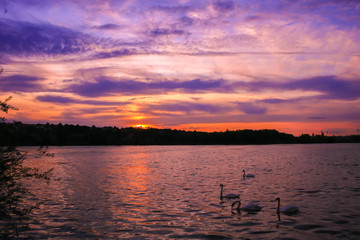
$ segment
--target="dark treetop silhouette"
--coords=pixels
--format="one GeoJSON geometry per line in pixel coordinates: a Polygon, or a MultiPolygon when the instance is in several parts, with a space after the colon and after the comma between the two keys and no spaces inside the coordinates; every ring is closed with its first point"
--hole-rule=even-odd
{"type": "Polygon", "coordinates": [[[360,135],[344,136],[336,136],[312,135],[304,134],[298,137],[288,134],[279,132],[275,130],[242,130],[219,132],[204,132],[164,129],[146,128],[147,129],[138,128],[96,127],[62,124],[24,124],[20,122],[12,123],[0,123],[0,136],[8,136],[0,139],[0,145],[34,146],[51,145],[193,145],[200,144],[198,145],[249,144],[282,144],[305,143],[331,143],[354,142],[360,142],[360,135]]]}

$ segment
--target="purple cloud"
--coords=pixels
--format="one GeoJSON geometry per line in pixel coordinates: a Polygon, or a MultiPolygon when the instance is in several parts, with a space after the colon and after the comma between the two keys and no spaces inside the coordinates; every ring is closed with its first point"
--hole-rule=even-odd
{"type": "Polygon", "coordinates": [[[245,22],[250,22],[257,21],[261,20],[261,17],[256,15],[251,15],[253,16],[249,16],[244,19],[245,22]]]}
{"type": "Polygon", "coordinates": [[[333,99],[352,100],[356,99],[360,97],[360,80],[353,81],[349,81],[337,78],[334,76],[325,76],[323,77],[317,77],[290,82],[283,85],[284,89],[298,89],[310,91],[318,91],[322,93],[321,99],[333,99]]]}
{"type": "Polygon", "coordinates": [[[264,99],[256,101],[257,103],[274,104],[283,104],[290,103],[292,104],[297,103],[301,101],[304,101],[314,99],[314,97],[298,97],[294,98],[289,98],[285,99],[273,98],[264,99]]]}
{"type": "Polygon", "coordinates": [[[92,97],[104,96],[116,94],[123,94],[127,95],[134,94],[154,94],[165,93],[171,91],[189,92],[194,93],[194,92],[213,91],[228,91],[230,90],[226,85],[224,80],[212,80],[208,81],[197,79],[182,82],[180,81],[168,81],[146,82],[139,81],[133,80],[120,80],[112,79],[104,77],[96,78],[96,82],[88,82],[79,84],[75,84],[69,87],[67,91],[75,93],[83,96],[92,97]]]}
{"type": "Polygon", "coordinates": [[[222,12],[227,11],[233,10],[235,7],[235,5],[233,1],[231,0],[217,0],[214,4],[215,9],[222,12]]]}
{"type": "Polygon", "coordinates": [[[119,57],[126,56],[134,54],[134,52],[130,50],[125,48],[125,49],[120,50],[116,50],[108,52],[101,52],[93,55],[93,57],[98,58],[108,58],[119,57]]]}
{"type": "MultiPolygon", "coordinates": [[[[233,92],[240,89],[252,92],[259,92],[265,89],[274,90],[292,90],[315,91],[321,94],[314,97],[309,97],[306,99],[330,99],[353,100],[360,98],[360,81],[350,81],[341,79],[334,76],[327,76],[323,77],[318,77],[288,81],[279,83],[275,81],[264,81],[242,82],[231,83],[222,79],[218,80],[207,80],[197,79],[186,81],[171,80],[163,81],[154,81],[146,82],[134,80],[128,80],[114,79],[106,77],[97,77],[94,82],[84,82],[80,84],[75,84],[68,88],[68,91],[84,96],[91,97],[104,96],[116,94],[123,94],[127,95],[134,94],[151,94],[166,93],[172,91],[192,93],[209,91],[216,92],[233,92]]],[[[280,99],[275,98],[271,99],[265,99],[257,102],[272,104],[276,104],[301,100],[305,100],[305,98],[287,99],[280,99]]],[[[259,108],[257,111],[262,112],[259,108]]]]}
{"type": "MultiPolygon", "coordinates": [[[[238,82],[233,85],[234,88],[246,89],[249,91],[258,92],[264,89],[281,90],[293,90],[316,91],[322,94],[315,98],[322,99],[333,99],[350,100],[354,100],[360,98],[360,80],[354,80],[350,81],[339,78],[335,76],[317,76],[319,77],[308,78],[306,79],[290,80],[286,82],[276,83],[278,82],[264,81],[242,82],[238,82]]],[[[268,103],[274,102],[276,100],[264,100],[268,103]]]]}
{"type": "Polygon", "coordinates": [[[181,23],[185,26],[191,26],[194,22],[195,21],[191,18],[187,16],[183,16],[180,20],[181,23]]]}
{"type": "Polygon", "coordinates": [[[262,107],[257,106],[253,103],[249,102],[238,102],[236,103],[239,109],[243,112],[250,115],[257,114],[261,115],[262,114],[266,113],[267,109],[262,107]]]}
{"type": "Polygon", "coordinates": [[[39,96],[35,99],[42,101],[43,102],[48,102],[60,104],[74,104],[72,103],[79,104],[98,105],[103,105],[114,106],[125,105],[131,103],[129,102],[112,102],[106,101],[86,100],[80,100],[68,97],[54,96],[48,95],[44,95],[46,96],[39,96]]]}
{"type": "Polygon", "coordinates": [[[118,26],[120,25],[114,24],[103,24],[105,25],[95,26],[92,28],[103,30],[116,30],[122,27],[118,26]]]}
{"type": "Polygon", "coordinates": [[[141,111],[148,112],[152,112],[150,113],[154,114],[153,111],[157,111],[176,112],[181,112],[189,114],[190,113],[198,111],[214,114],[224,112],[230,108],[228,107],[211,104],[196,103],[190,102],[178,102],[169,104],[153,105],[149,105],[142,109],[141,111]]]}
{"type": "Polygon", "coordinates": [[[288,102],[290,100],[286,99],[287,100],[281,99],[273,98],[271,99],[265,99],[261,100],[261,102],[271,104],[276,104],[288,102]]]}
{"type": "Polygon", "coordinates": [[[170,14],[177,13],[185,13],[190,10],[191,10],[190,6],[180,5],[181,6],[176,5],[170,6],[164,6],[156,5],[158,6],[154,6],[153,9],[158,10],[164,11],[165,12],[169,12],[170,14]]]}
{"type": "Polygon", "coordinates": [[[354,0],[346,0],[342,1],[334,0],[303,1],[295,1],[284,0],[280,1],[261,1],[261,4],[252,6],[259,6],[257,10],[260,12],[269,12],[273,13],[276,12],[279,14],[289,15],[289,13],[301,14],[306,17],[310,15],[315,16],[321,16],[321,20],[317,21],[317,20],[312,23],[318,27],[321,25],[326,26],[330,24],[338,27],[342,29],[346,28],[350,28],[357,27],[360,19],[359,14],[358,1],[354,0]]]}
{"type": "Polygon", "coordinates": [[[38,82],[39,81],[43,80],[43,78],[36,77],[32,76],[20,75],[15,75],[11,76],[5,77],[0,77],[0,89],[3,91],[25,92],[30,92],[37,91],[42,88],[41,87],[38,82]]]}
{"type": "Polygon", "coordinates": [[[69,29],[48,24],[35,24],[31,23],[7,20],[1,19],[0,24],[1,31],[0,32],[0,52],[5,53],[19,55],[38,55],[47,54],[51,55],[62,54],[70,54],[83,52],[89,50],[90,44],[95,42],[95,40],[89,36],[69,29]]]}
{"type": "Polygon", "coordinates": [[[213,80],[207,81],[199,79],[196,79],[188,81],[178,83],[179,87],[182,88],[190,90],[201,90],[218,89],[222,89],[226,88],[224,80],[213,80]]]}
{"type": "Polygon", "coordinates": [[[157,28],[150,31],[151,36],[157,37],[156,36],[176,35],[180,35],[184,34],[184,31],[183,30],[175,29],[161,28],[157,28]]]}

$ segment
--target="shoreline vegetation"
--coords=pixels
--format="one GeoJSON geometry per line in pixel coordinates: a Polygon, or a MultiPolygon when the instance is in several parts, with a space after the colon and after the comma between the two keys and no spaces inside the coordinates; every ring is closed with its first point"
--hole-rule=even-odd
{"type": "Polygon", "coordinates": [[[317,143],[360,143],[360,135],[338,136],[328,136],[323,133],[316,135],[303,134],[297,137],[291,134],[283,133],[273,130],[268,129],[260,130],[241,130],[218,132],[204,132],[166,129],[126,127],[128,128],[84,126],[64,124],[26,124],[14,121],[13,123],[0,122],[0,135],[5,137],[0,139],[0,146],[65,146],[88,145],[251,145],[274,144],[294,144],[317,143]]]}
{"type": "MultiPolygon", "coordinates": [[[[26,158],[26,153],[23,153],[16,149],[16,147],[9,144],[0,144],[0,239],[12,239],[19,236],[19,232],[27,228],[32,210],[40,206],[41,202],[34,204],[27,204],[25,199],[34,197],[35,195],[23,184],[24,180],[37,179],[49,182],[52,176],[53,168],[42,173],[38,168],[25,166],[23,163],[26,158]]],[[[7,103],[12,97],[8,97],[4,102],[0,100],[0,112],[6,113],[10,110],[18,110],[17,108],[12,106],[7,103]]],[[[1,139],[12,139],[11,133],[5,130],[0,133],[1,139]]],[[[52,156],[54,155],[46,153],[46,148],[40,147],[38,151],[39,156],[52,156]]],[[[3,127],[12,126],[5,123],[5,117],[0,117],[0,124],[3,131],[3,127]]]]}

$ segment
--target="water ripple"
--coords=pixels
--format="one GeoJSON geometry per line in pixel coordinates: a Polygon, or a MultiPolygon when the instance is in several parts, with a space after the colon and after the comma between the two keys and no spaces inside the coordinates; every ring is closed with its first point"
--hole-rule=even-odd
{"type": "MultiPolygon", "coordinates": [[[[322,239],[326,238],[357,239],[360,235],[360,189],[359,164],[360,148],[358,144],[308,145],[220,146],[151,146],[85,147],[51,147],[48,151],[54,154],[55,158],[45,159],[28,157],[27,164],[44,169],[55,168],[55,174],[59,181],[53,181],[48,184],[36,182],[25,182],[36,195],[27,199],[28,203],[41,202],[45,203],[32,213],[29,228],[20,234],[19,239],[178,239],[322,239]],[[220,184],[224,184],[224,191],[238,193],[243,204],[254,200],[264,207],[261,212],[254,214],[230,209],[234,200],[220,200],[220,184]],[[300,205],[300,213],[293,215],[276,214],[276,203],[270,202],[277,197],[281,197],[281,205],[292,204],[300,205]],[[241,173],[242,169],[255,174],[253,179],[243,179],[241,173]]],[[[36,148],[26,148],[29,153],[36,148]]]]}

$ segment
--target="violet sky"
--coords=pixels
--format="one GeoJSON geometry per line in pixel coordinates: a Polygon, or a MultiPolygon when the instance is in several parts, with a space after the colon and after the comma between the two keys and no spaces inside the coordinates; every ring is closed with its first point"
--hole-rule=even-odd
{"type": "Polygon", "coordinates": [[[252,0],[102,0],[0,0],[0,68],[5,69],[0,76],[0,96],[2,100],[9,96],[14,96],[10,103],[20,109],[5,116],[11,121],[15,120],[27,123],[54,123],[126,127],[140,124],[160,128],[208,131],[220,131],[240,129],[273,129],[294,134],[323,132],[330,135],[358,134],[360,127],[360,1],[314,0],[266,0],[262,1],[252,0]]]}

